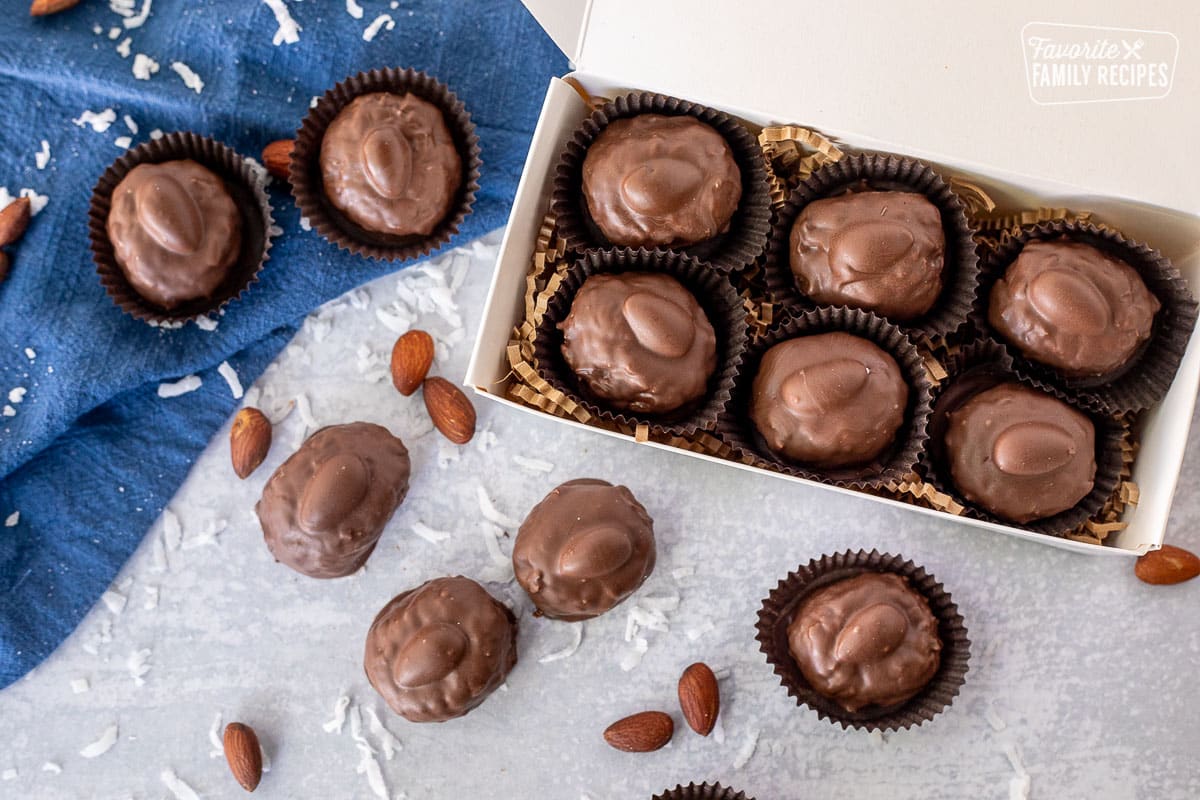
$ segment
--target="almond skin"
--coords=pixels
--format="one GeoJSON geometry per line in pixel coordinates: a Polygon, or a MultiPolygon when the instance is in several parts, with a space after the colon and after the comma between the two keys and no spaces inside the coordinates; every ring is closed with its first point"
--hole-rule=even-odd
{"type": "Polygon", "coordinates": [[[1170,545],[1163,545],[1161,549],[1149,552],[1138,558],[1135,567],[1135,575],[1144,582],[1156,585],[1167,585],[1179,583],[1192,579],[1200,575],[1200,557],[1184,549],[1170,545]]]}
{"type": "Polygon", "coordinates": [[[262,463],[269,451],[272,439],[272,427],[270,422],[258,408],[247,407],[240,410],[235,417],[230,434],[231,458],[234,470],[239,478],[245,479],[262,463]]]}
{"type": "Polygon", "coordinates": [[[20,197],[0,210],[0,247],[14,244],[21,238],[28,226],[31,216],[31,200],[26,197],[20,197]]]}
{"type": "Polygon", "coordinates": [[[289,167],[291,155],[294,145],[294,140],[290,139],[272,141],[264,149],[262,153],[262,164],[273,177],[286,182],[289,180],[289,167]]]}
{"type": "Polygon", "coordinates": [[[470,441],[474,434],[476,423],[476,412],[471,402],[459,388],[442,377],[433,376],[426,379],[423,384],[423,396],[427,411],[435,427],[448,439],[456,444],[462,445],[470,441]]]}
{"type": "Polygon", "coordinates": [[[257,736],[253,729],[241,722],[232,722],[225,727],[223,738],[224,752],[231,771],[238,783],[248,792],[252,792],[257,788],[262,776],[262,753],[257,736]]]}
{"type": "Polygon", "coordinates": [[[718,682],[712,670],[706,664],[698,662],[687,667],[680,677],[678,685],[678,697],[684,719],[693,730],[702,736],[707,736],[711,733],[718,717],[720,706],[718,682]]]}
{"type": "Polygon", "coordinates": [[[393,383],[398,391],[405,396],[410,396],[420,388],[428,373],[434,357],[434,341],[428,333],[422,330],[410,330],[398,338],[393,348],[391,356],[391,372],[393,383]]]}
{"type": "Polygon", "coordinates": [[[0,284],[7,278],[10,267],[10,261],[8,255],[2,251],[0,251],[0,284]]]}
{"type": "Polygon", "coordinates": [[[650,752],[660,749],[671,740],[674,730],[673,720],[668,714],[658,711],[644,711],[619,720],[608,727],[603,734],[606,742],[616,749],[626,752],[650,752]]]}
{"type": "Polygon", "coordinates": [[[30,16],[43,16],[53,14],[71,8],[78,4],[81,0],[33,0],[30,9],[30,16]]]}

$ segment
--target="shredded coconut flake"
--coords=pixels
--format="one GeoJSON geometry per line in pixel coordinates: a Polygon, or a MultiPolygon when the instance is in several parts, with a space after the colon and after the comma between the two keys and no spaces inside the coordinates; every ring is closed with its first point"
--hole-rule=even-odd
{"type": "Polygon", "coordinates": [[[712,735],[715,742],[719,745],[724,745],[726,738],[725,730],[724,729],[722,720],[719,715],[713,726],[712,735]]]}
{"type": "Polygon", "coordinates": [[[12,417],[16,415],[16,410],[10,405],[5,405],[0,413],[6,417],[12,417]]]}
{"type": "Polygon", "coordinates": [[[196,326],[203,331],[210,332],[216,330],[219,324],[217,320],[209,316],[199,316],[194,319],[196,326]]]}
{"type": "Polygon", "coordinates": [[[19,774],[17,768],[6,768],[0,775],[0,779],[6,781],[16,779],[19,774]]]}
{"type": "Polygon", "coordinates": [[[418,521],[412,524],[411,529],[418,536],[433,544],[437,544],[450,538],[450,533],[433,529],[422,522],[418,521]]]}
{"type": "Polygon", "coordinates": [[[732,764],[734,770],[740,769],[747,764],[754,754],[759,738],[759,731],[755,730],[750,733],[736,755],[732,764]]]}
{"type": "Polygon", "coordinates": [[[166,787],[174,796],[178,800],[200,800],[199,795],[185,782],[178,777],[172,769],[167,768],[160,775],[161,780],[166,787]]]}
{"type": "Polygon", "coordinates": [[[178,61],[171,62],[171,69],[180,76],[187,88],[192,89],[195,93],[200,94],[205,85],[202,79],[185,63],[178,61]]]}
{"type": "Polygon", "coordinates": [[[1010,800],[1029,800],[1031,787],[1031,780],[1030,775],[1026,774],[1010,779],[1009,786],[1009,796],[1010,800]]]}
{"type": "Polygon", "coordinates": [[[89,110],[85,110],[79,117],[73,120],[74,124],[80,127],[89,126],[96,132],[101,133],[105,133],[117,117],[116,113],[110,107],[101,112],[93,112],[89,110]]]}
{"type": "Polygon", "coordinates": [[[114,145],[122,149],[128,149],[132,143],[132,139],[128,136],[121,136],[114,140],[114,145]]]}
{"type": "Polygon", "coordinates": [[[678,582],[684,578],[693,576],[695,573],[695,568],[692,566],[686,566],[680,567],[672,571],[672,577],[678,582]]]}
{"type": "Polygon", "coordinates": [[[344,694],[340,694],[335,703],[333,717],[323,725],[324,732],[342,734],[346,720],[346,712],[350,702],[350,698],[344,694]]]}
{"type": "Polygon", "coordinates": [[[151,10],[152,0],[144,0],[141,11],[135,16],[125,18],[123,22],[125,28],[130,29],[140,28],[147,20],[151,10]]]}
{"type": "Polygon", "coordinates": [[[35,163],[38,170],[43,170],[48,164],[51,158],[50,146],[48,140],[41,140],[41,148],[39,152],[35,154],[35,163]]]}
{"type": "Polygon", "coordinates": [[[128,58],[131,54],[132,40],[130,37],[126,37],[115,48],[116,52],[124,58],[128,58]]]}
{"type": "Polygon", "coordinates": [[[278,27],[272,41],[274,45],[278,46],[283,43],[293,44],[299,41],[299,32],[304,29],[295,22],[283,0],[263,0],[273,11],[278,27]]]}
{"type": "Polygon", "coordinates": [[[20,511],[15,511],[7,516],[4,523],[6,527],[14,527],[19,524],[20,516],[20,511]]]}
{"type": "Polygon", "coordinates": [[[158,386],[157,393],[160,398],[168,399],[177,397],[192,392],[201,387],[202,379],[195,375],[189,375],[173,383],[163,383],[158,386]]]}
{"type": "Polygon", "coordinates": [[[139,127],[133,118],[129,115],[124,115],[123,120],[128,130],[135,135],[139,132],[139,127]]]}
{"type": "Polygon", "coordinates": [[[553,463],[544,460],[532,458],[528,458],[520,455],[514,455],[513,460],[517,465],[534,472],[548,473],[554,470],[555,466],[553,463]]]}
{"type": "Polygon", "coordinates": [[[162,515],[163,521],[163,541],[167,548],[171,550],[175,550],[179,548],[182,540],[182,528],[177,515],[168,508],[165,508],[162,515]]]}
{"type": "Polygon", "coordinates": [[[80,678],[70,680],[70,687],[73,693],[76,694],[86,693],[90,688],[89,682],[86,679],[80,678]]]}
{"type": "Polygon", "coordinates": [[[151,140],[156,140],[161,139],[164,135],[163,131],[159,129],[154,129],[150,131],[149,136],[151,140]]]}
{"type": "Polygon", "coordinates": [[[648,641],[640,637],[633,641],[633,648],[625,651],[620,660],[619,665],[623,671],[627,672],[631,671],[639,665],[643,656],[648,650],[648,641]]]}
{"type": "Polygon", "coordinates": [[[101,599],[112,614],[117,615],[122,613],[127,603],[127,598],[118,592],[111,590],[107,590],[102,595],[101,599]]]}
{"type": "Polygon", "coordinates": [[[80,751],[80,755],[85,758],[95,758],[103,755],[109,751],[116,743],[118,736],[118,727],[115,723],[108,726],[95,741],[87,745],[80,751]]]}
{"type": "Polygon", "coordinates": [[[364,41],[370,42],[374,40],[380,31],[385,25],[387,30],[392,30],[395,26],[395,20],[388,14],[379,14],[364,31],[362,37],[364,41]]]}
{"type": "Polygon", "coordinates": [[[224,747],[222,739],[222,713],[217,711],[209,730],[208,735],[211,748],[209,754],[209,758],[218,758],[223,756],[224,752],[224,747]]]}
{"type": "Polygon", "coordinates": [[[983,714],[985,719],[993,730],[998,732],[1003,731],[1006,727],[1005,723],[990,705],[985,707],[983,714]]]}
{"type": "Polygon", "coordinates": [[[516,529],[520,527],[520,522],[502,513],[496,509],[484,487],[481,485],[477,487],[477,496],[480,509],[484,518],[503,529],[516,529]]]}
{"type": "Polygon", "coordinates": [[[234,399],[240,399],[244,396],[244,391],[236,371],[227,361],[223,361],[218,368],[218,373],[224,378],[228,385],[234,399]]]}
{"type": "Polygon", "coordinates": [[[110,28],[107,35],[110,40],[115,40],[120,37],[122,33],[122,28],[114,27],[110,28]]]}
{"type": "Polygon", "coordinates": [[[44,772],[48,772],[54,774],[61,774],[63,770],[61,766],[54,762],[47,761],[43,763],[41,770],[44,772]]]}
{"type": "Polygon", "coordinates": [[[20,404],[23,400],[27,390],[23,387],[16,387],[9,391],[8,396],[9,402],[13,404],[20,404]]]}
{"type": "Polygon", "coordinates": [[[539,658],[539,663],[544,664],[568,658],[576,652],[582,643],[583,635],[583,623],[579,622],[571,625],[573,632],[572,640],[567,645],[560,649],[549,653],[539,658]]]}
{"type": "Polygon", "coordinates": [[[24,349],[24,353],[29,360],[32,361],[36,359],[37,353],[31,348],[27,347],[24,349]]]}
{"type": "Polygon", "coordinates": [[[356,19],[362,19],[364,15],[364,9],[354,0],[346,0],[346,12],[352,17],[356,19]]]}
{"type": "Polygon", "coordinates": [[[150,667],[147,663],[153,652],[148,649],[142,649],[131,652],[127,659],[126,664],[130,674],[137,686],[141,686],[145,684],[144,676],[150,671],[150,667]]]}
{"type": "Polygon", "coordinates": [[[367,717],[368,728],[377,739],[387,761],[393,760],[395,753],[403,749],[401,743],[394,734],[384,726],[374,709],[363,705],[362,710],[367,717]]]}
{"type": "Polygon", "coordinates": [[[690,627],[684,631],[689,641],[695,641],[705,634],[715,629],[715,627],[711,619],[706,618],[698,625],[690,627]]]}
{"type": "Polygon", "coordinates": [[[158,607],[160,589],[156,586],[144,586],[144,590],[147,596],[143,606],[145,610],[153,610],[158,607]]]}

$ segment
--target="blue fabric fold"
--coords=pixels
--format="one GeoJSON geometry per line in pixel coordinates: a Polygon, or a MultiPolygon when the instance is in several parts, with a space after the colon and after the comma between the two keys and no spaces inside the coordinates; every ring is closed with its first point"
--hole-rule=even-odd
{"type": "Polygon", "coordinates": [[[451,247],[504,224],[549,78],[566,70],[563,56],[517,0],[402,0],[394,10],[383,0],[361,0],[366,16],[355,20],[339,0],[292,0],[285,5],[301,28],[298,43],[271,43],[278,25],[271,6],[248,0],[154,0],[145,25],[128,30],[105,2],[86,2],[63,14],[36,20],[12,11],[0,29],[0,92],[6,111],[0,122],[0,184],[14,195],[25,186],[51,199],[14,250],[10,278],[0,285],[0,403],[15,413],[0,417],[0,687],[13,682],[53,651],[99,597],[185,476],[192,461],[237,404],[215,366],[228,359],[247,387],[285,345],[308,310],[399,266],[350,256],[299,226],[299,216],[285,185],[270,188],[276,222],[282,229],[258,284],[227,308],[214,330],[152,328],[119,312],[100,286],[88,251],[86,214],[93,183],[121,152],[118,137],[144,142],[152,130],[188,130],[213,137],[254,158],[270,140],[292,137],[312,98],[353,73],[387,65],[423,69],[447,83],[463,99],[478,129],[484,163],[477,202],[451,247]],[[168,401],[156,396],[157,385],[190,374],[204,378],[201,390],[168,401]],[[104,133],[74,122],[86,110],[98,113],[112,108],[117,118],[104,133]],[[136,79],[131,68],[138,52],[155,60],[160,70],[147,81],[136,79]],[[201,93],[192,92],[170,66],[182,61],[205,81],[201,93]],[[362,39],[366,26],[381,12],[394,18],[370,43],[362,39]],[[40,171],[34,162],[42,140],[48,141],[52,160],[40,171]],[[125,58],[115,49],[128,36],[130,56],[125,58]],[[133,134],[123,119],[127,114],[139,129],[133,134]],[[12,527],[3,524],[16,511],[20,517],[12,527]]]}

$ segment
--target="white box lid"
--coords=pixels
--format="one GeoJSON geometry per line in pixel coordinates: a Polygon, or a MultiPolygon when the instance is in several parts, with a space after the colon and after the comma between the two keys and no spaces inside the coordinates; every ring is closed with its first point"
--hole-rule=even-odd
{"type": "Polygon", "coordinates": [[[1192,152],[1200,124],[1200,17],[1193,0],[1129,3],[1124,0],[1094,0],[1085,4],[1048,4],[1041,0],[1013,0],[1004,4],[917,0],[810,3],[748,0],[522,0],[578,68],[629,86],[663,92],[733,109],[752,109],[832,133],[868,137],[887,147],[935,159],[941,157],[1076,186],[1082,193],[1122,198],[1200,216],[1200,163],[1192,152]],[[1142,63],[1159,72],[1133,89],[1111,85],[1122,76],[1142,63]],[[1080,83],[1056,88],[1030,85],[1031,67],[1040,78],[1053,77],[1056,63],[1067,65],[1059,74],[1080,83]],[[1032,38],[1074,49],[1075,57],[1035,54],[1032,38]],[[1100,86],[1100,67],[1112,78],[1100,86]],[[1089,66],[1087,76],[1070,70],[1089,66]]]}

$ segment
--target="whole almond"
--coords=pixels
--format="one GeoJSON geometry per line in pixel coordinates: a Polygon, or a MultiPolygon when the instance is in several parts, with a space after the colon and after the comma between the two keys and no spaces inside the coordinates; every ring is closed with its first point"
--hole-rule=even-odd
{"type": "Polygon", "coordinates": [[[264,166],[272,176],[285,182],[289,180],[289,169],[291,153],[294,146],[294,140],[290,139],[272,141],[264,149],[262,153],[262,161],[264,166]]]}
{"type": "Polygon", "coordinates": [[[1147,584],[1166,585],[1184,582],[1200,575],[1200,557],[1184,549],[1170,545],[1163,545],[1161,549],[1149,552],[1138,558],[1135,567],[1135,575],[1147,584]]]}
{"type": "Polygon", "coordinates": [[[410,330],[398,338],[393,348],[391,356],[391,373],[393,382],[397,390],[404,396],[410,396],[421,386],[432,364],[434,353],[434,341],[428,333],[422,330],[410,330]]]}
{"type": "Polygon", "coordinates": [[[466,444],[474,436],[476,421],[476,412],[471,402],[460,388],[443,378],[435,376],[424,379],[423,388],[423,395],[426,408],[435,427],[448,439],[456,444],[466,444]]]}
{"type": "Polygon", "coordinates": [[[0,251],[0,284],[7,278],[10,267],[10,261],[8,255],[2,251],[0,251]]]}
{"type": "Polygon", "coordinates": [[[660,749],[671,740],[674,730],[674,722],[668,714],[658,711],[644,711],[619,720],[608,727],[604,732],[604,738],[608,744],[617,749],[627,752],[650,752],[660,749]]]}
{"type": "Polygon", "coordinates": [[[43,16],[53,14],[71,8],[78,4],[81,0],[33,0],[30,9],[31,16],[43,16]]]}
{"type": "Polygon", "coordinates": [[[31,216],[31,200],[26,197],[20,197],[0,210],[0,247],[14,244],[21,238],[28,226],[31,216]]]}
{"type": "Polygon", "coordinates": [[[680,677],[678,685],[678,697],[684,719],[695,732],[706,737],[711,733],[718,717],[720,706],[718,682],[712,670],[706,664],[698,662],[687,667],[680,677]]]}
{"type": "Polygon", "coordinates": [[[232,722],[225,727],[223,739],[224,752],[231,771],[238,783],[248,792],[253,792],[260,782],[262,775],[262,753],[257,736],[252,728],[240,722],[232,722]]]}
{"type": "Polygon", "coordinates": [[[272,439],[272,427],[270,422],[258,408],[247,407],[240,410],[235,417],[230,434],[231,458],[234,470],[239,478],[245,479],[263,462],[269,450],[272,439]]]}

